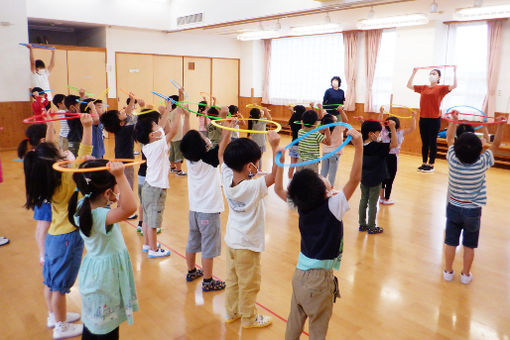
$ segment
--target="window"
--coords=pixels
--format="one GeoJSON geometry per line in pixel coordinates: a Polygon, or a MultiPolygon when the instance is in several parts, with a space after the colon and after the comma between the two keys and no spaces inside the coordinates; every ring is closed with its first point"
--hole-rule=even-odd
{"type": "Polygon", "coordinates": [[[315,102],[322,102],[324,92],[331,86],[330,81],[333,76],[339,76],[342,80],[341,88],[346,92],[346,84],[344,78],[344,50],[342,33],[315,36],[273,39],[271,43],[271,62],[269,80],[269,103],[278,105],[315,102]]]}
{"type": "Polygon", "coordinates": [[[395,29],[383,31],[377,58],[376,66],[372,88],[372,107],[367,111],[372,112],[379,112],[381,105],[390,104],[390,98],[392,91],[392,85],[394,73],[395,52],[396,44],[396,33],[395,29]]]}
{"type": "MultiPolygon", "coordinates": [[[[450,27],[446,59],[448,64],[457,65],[457,77],[458,87],[444,98],[442,107],[443,112],[453,106],[462,105],[466,105],[482,109],[484,99],[487,93],[487,75],[488,59],[487,61],[488,28],[485,22],[469,23],[459,24],[450,27]]],[[[442,77],[442,84],[453,84],[452,75],[447,74],[442,77]]],[[[479,113],[475,111],[463,108],[459,111],[467,113],[479,113]]],[[[471,120],[478,120],[475,116],[463,116],[462,119],[471,120]]]]}

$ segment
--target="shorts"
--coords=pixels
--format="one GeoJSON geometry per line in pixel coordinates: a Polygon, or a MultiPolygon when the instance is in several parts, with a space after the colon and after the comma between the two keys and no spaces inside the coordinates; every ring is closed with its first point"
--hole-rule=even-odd
{"type": "Polygon", "coordinates": [[[163,214],[164,211],[167,193],[167,190],[163,188],[154,187],[145,182],[142,188],[142,195],[143,199],[142,204],[143,210],[144,222],[151,228],[160,228],[162,224],[163,214]]]}
{"type": "Polygon", "coordinates": [[[51,203],[47,202],[43,202],[39,208],[37,205],[34,208],[34,210],[33,219],[37,221],[44,221],[51,222],[52,218],[52,214],[51,203]]]}
{"type": "Polygon", "coordinates": [[[170,154],[169,158],[170,162],[174,163],[177,162],[182,162],[183,160],[183,156],[181,151],[180,150],[180,145],[181,141],[180,140],[178,141],[172,141],[170,144],[170,154]]]}
{"type": "Polygon", "coordinates": [[[474,208],[464,208],[456,206],[450,203],[447,206],[446,219],[445,244],[452,246],[458,246],[461,232],[463,233],[463,246],[470,248],[477,248],[479,235],[482,207],[474,208]]]}
{"type": "Polygon", "coordinates": [[[220,213],[205,213],[189,211],[189,233],[188,242],[186,248],[186,252],[191,253],[195,253],[202,252],[202,257],[210,259],[219,256],[221,253],[221,226],[220,213]]]}
{"type": "Polygon", "coordinates": [[[142,191],[143,185],[145,182],[145,176],[142,176],[138,175],[138,195],[140,199],[140,204],[142,201],[142,191]]]}
{"type": "MultiPolygon", "coordinates": [[[[297,167],[296,171],[302,170],[305,169],[309,169],[317,173],[319,173],[319,163],[321,162],[316,162],[314,163],[305,165],[297,167]]],[[[306,161],[300,158],[299,158],[298,162],[300,163],[306,161]]]]}
{"type": "Polygon", "coordinates": [[[129,183],[131,188],[133,188],[134,180],[134,167],[125,167],[124,169],[124,173],[129,183]]]}
{"type": "Polygon", "coordinates": [[[47,234],[45,242],[45,246],[43,272],[43,284],[47,286],[51,292],[57,291],[63,294],[69,293],[76,280],[80,267],[83,251],[83,241],[78,230],[69,233],[58,235],[47,234]]]}
{"type": "Polygon", "coordinates": [[[299,154],[298,147],[299,149],[298,145],[294,145],[289,148],[289,156],[292,158],[299,158],[299,154]]]}

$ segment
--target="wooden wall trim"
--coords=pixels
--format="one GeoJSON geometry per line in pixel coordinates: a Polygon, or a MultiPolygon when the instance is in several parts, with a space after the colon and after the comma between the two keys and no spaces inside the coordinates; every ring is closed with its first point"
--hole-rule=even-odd
{"type": "Polygon", "coordinates": [[[0,132],[0,150],[11,150],[16,149],[19,143],[26,138],[24,133],[29,124],[23,123],[23,119],[32,116],[32,109],[30,101],[12,101],[10,102],[0,102],[0,127],[4,127],[0,132]]]}

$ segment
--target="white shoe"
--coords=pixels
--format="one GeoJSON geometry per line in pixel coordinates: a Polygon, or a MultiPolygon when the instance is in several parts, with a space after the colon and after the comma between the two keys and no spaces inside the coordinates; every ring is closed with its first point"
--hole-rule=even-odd
{"type": "Polygon", "coordinates": [[[380,198],[380,203],[384,205],[393,205],[395,202],[393,200],[389,199],[387,200],[383,199],[382,201],[380,198]]]}
{"type": "Polygon", "coordinates": [[[53,331],[53,339],[62,339],[67,338],[76,337],[82,334],[83,330],[83,324],[75,324],[63,322],[57,322],[53,331]]]}
{"type": "MultiPolygon", "coordinates": [[[[66,318],[65,323],[71,323],[79,320],[80,318],[80,314],[78,313],[69,312],[67,313],[66,314],[66,318]]],[[[55,321],[54,314],[50,314],[47,319],[47,327],[50,328],[54,328],[56,323],[55,321]]]]}
{"type": "Polygon", "coordinates": [[[451,273],[446,272],[448,271],[443,271],[443,277],[445,281],[452,281],[454,277],[454,272],[453,269],[451,273]]]}
{"type": "Polygon", "coordinates": [[[165,250],[161,248],[158,248],[156,251],[148,250],[148,257],[151,258],[155,258],[166,257],[170,256],[170,252],[169,250],[165,250]]]}
{"type": "Polygon", "coordinates": [[[272,324],[272,322],[271,317],[259,314],[256,317],[255,321],[251,324],[242,324],[242,327],[245,328],[259,328],[266,327],[272,324]]]}
{"type": "Polygon", "coordinates": [[[465,275],[464,273],[461,273],[461,275],[460,279],[461,283],[466,285],[470,283],[472,281],[473,277],[473,276],[470,272],[469,275],[465,275]]]}
{"type": "MultiPolygon", "coordinates": [[[[145,245],[145,243],[142,247],[142,252],[146,253],[150,250],[150,246],[149,245],[145,245]]],[[[161,243],[157,242],[157,248],[160,248],[160,244],[161,243]]]]}

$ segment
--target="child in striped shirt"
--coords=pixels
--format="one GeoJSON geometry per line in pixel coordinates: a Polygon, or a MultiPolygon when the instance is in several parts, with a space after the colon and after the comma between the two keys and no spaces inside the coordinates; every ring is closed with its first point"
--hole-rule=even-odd
{"type": "MultiPolygon", "coordinates": [[[[326,145],[330,145],[331,141],[331,133],[329,129],[324,129],[324,134],[318,131],[315,132],[309,135],[299,142],[298,152],[299,150],[299,162],[311,160],[320,157],[320,142],[326,145]]],[[[304,111],[302,118],[302,127],[298,133],[298,138],[304,135],[315,128],[319,118],[316,112],[312,110],[304,111]]],[[[302,166],[300,169],[308,168],[318,173],[319,166],[319,162],[302,166]]]]}
{"type": "MultiPolygon", "coordinates": [[[[497,129],[492,146],[483,152],[483,144],[479,137],[471,132],[463,132],[455,141],[456,123],[451,120],[448,125],[447,136],[448,149],[447,156],[449,168],[448,193],[448,202],[446,214],[445,249],[445,269],[442,277],[447,281],[454,279],[453,263],[461,232],[463,232],[464,261],[460,279],[462,284],[469,284],[473,277],[470,271],[474,256],[474,250],[478,244],[482,206],[486,205],[487,197],[485,172],[494,164],[494,153],[501,143],[503,132],[503,123],[507,121],[495,118],[501,122],[497,125],[497,129]]],[[[458,112],[452,111],[453,121],[458,121],[458,112]]]]}

